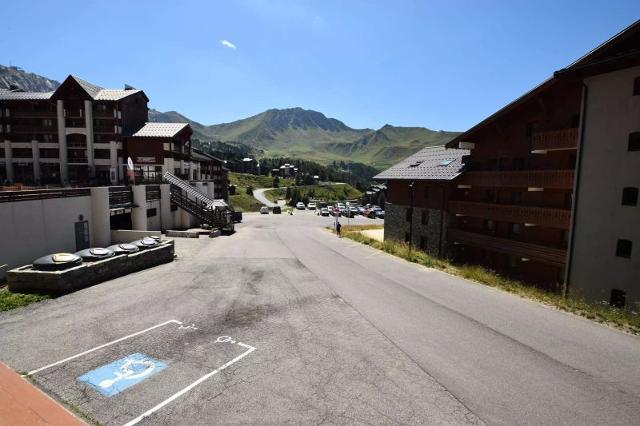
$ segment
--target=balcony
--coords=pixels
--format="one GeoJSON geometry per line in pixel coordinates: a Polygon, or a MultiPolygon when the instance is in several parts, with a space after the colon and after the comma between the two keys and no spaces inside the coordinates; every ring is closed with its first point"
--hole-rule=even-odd
{"type": "Polygon", "coordinates": [[[21,111],[11,110],[10,116],[16,118],[56,118],[57,116],[56,111],[21,111]]]}
{"type": "Polygon", "coordinates": [[[578,128],[567,128],[569,129],[564,129],[549,131],[537,132],[532,135],[531,150],[533,152],[546,153],[546,151],[561,150],[569,150],[577,148],[578,138],[578,128]]]}
{"type": "Polygon", "coordinates": [[[564,229],[569,229],[571,216],[571,210],[548,208],[523,206],[519,205],[508,205],[462,201],[449,201],[448,206],[448,210],[452,213],[467,216],[482,218],[490,220],[515,223],[531,224],[553,228],[564,229]]]}
{"type": "Polygon", "coordinates": [[[97,109],[93,111],[93,117],[96,118],[109,118],[113,119],[117,118],[114,114],[114,109],[110,109],[104,110],[97,109]]]}
{"type": "Polygon", "coordinates": [[[449,241],[477,247],[493,251],[530,259],[542,263],[563,267],[566,261],[566,250],[552,247],[545,246],[514,240],[487,235],[464,231],[457,229],[449,229],[447,232],[447,238],[449,241]]]}
{"type": "Polygon", "coordinates": [[[527,171],[470,171],[465,173],[458,179],[457,183],[461,185],[467,185],[475,187],[500,188],[528,188],[563,189],[570,190],[573,188],[574,174],[574,170],[529,170],[527,171]]]}

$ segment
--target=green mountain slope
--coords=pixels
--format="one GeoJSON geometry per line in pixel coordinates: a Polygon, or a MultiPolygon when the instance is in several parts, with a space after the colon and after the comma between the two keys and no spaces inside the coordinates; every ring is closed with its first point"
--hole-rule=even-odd
{"type": "MultiPolygon", "coordinates": [[[[360,162],[380,169],[385,168],[414,153],[425,146],[443,145],[459,133],[454,132],[436,131],[421,127],[398,127],[386,125],[377,130],[367,129],[353,129],[337,119],[327,117],[320,112],[298,108],[271,109],[247,118],[224,124],[206,125],[192,120],[176,111],[162,112],[153,109],[149,110],[149,120],[157,122],[185,122],[190,124],[194,131],[195,146],[210,150],[229,151],[229,147],[243,151],[253,150],[253,155],[263,158],[283,157],[304,159],[328,164],[333,161],[360,162]]],[[[59,86],[59,82],[23,70],[17,67],[8,67],[0,65],[0,88],[7,88],[12,84],[29,91],[52,91],[59,86]]]]}
{"type": "Polygon", "coordinates": [[[380,168],[387,167],[424,147],[444,144],[458,134],[457,132],[435,131],[420,127],[398,127],[387,125],[378,130],[364,129],[352,129],[337,119],[329,118],[320,112],[299,108],[271,109],[259,114],[233,122],[197,128],[198,136],[204,135],[204,139],[209,139],[240,143],[250,146],[258,151],[261,157],[277,157],[281,156],[301,158],[325,163],[336,160],[344,160],[364,163],[380,168]]]}

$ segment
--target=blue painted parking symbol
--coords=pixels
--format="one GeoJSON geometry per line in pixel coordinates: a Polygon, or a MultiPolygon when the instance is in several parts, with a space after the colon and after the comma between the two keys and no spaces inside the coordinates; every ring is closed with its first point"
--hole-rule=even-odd
{"type": "Polygon", "coordinates": [[[89,372],[79,377],[78,380],[85,382],[105,396],[113,396],[130,387],[161,371],[166,368],[166,364],[140,353],[135,353],[89,372]]]}

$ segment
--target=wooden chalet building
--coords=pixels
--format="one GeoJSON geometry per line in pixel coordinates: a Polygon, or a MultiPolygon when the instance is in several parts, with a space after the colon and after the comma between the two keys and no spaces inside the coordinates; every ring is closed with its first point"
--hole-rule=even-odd
{"type": "MultiPolygon", "coordinates": [[[[442,227],[447,243],[441,253],[460,262],[484,265],[499,272],[558,291],[568,292],[592,300],[605,300],[617,306],[628,306],[629,301],[640,302],[640,251],[634,244],[640,246],[640,219],[638,193],[640,186],[640,159],[634,154],[640,150],[640,20],[582,58],[449,142],[445,147],[471,152],[462,156],[462,169],[440,192],[447,195],[439,206],[446,220],[442,227]]],[[[412,157],[375,177],[389,182],[386,218],[392,218],[385,226],[385,238],[407,240],[407,225],[395,217],[399,206],[407,206],[407,176],[400,179],[389,173],[396,169],[409,169],[412,157]]],[[[409,178],[417,182],[434,182],[429,168],[422,169],[417,165],[409,178]]]]}
{"type": "Polygon", "coordinates": [[[164,171],[169,171],[186,180],[209,180],[216,184],[216,194],[226,199],[228,177],[221,160],[202,153],[195,154],[191,146],[192,129],[187,123],[148,123],[148,98],[143,91],[127,86],[123,89],[106,89],[70,75],[56,91],[45,93],[0,89],[0,183],[20,183],[30,185],[115,185],[127,183],[127,158],[131,157],[135,167],[136,183],[159,182],[164,171]]]}

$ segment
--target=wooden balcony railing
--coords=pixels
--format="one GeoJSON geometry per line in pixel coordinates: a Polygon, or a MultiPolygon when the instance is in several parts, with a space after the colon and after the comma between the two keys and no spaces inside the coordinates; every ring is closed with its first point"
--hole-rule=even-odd
{"type": "Polygon", "coordinates": [[[19,111],[11,110],[10,117],[21,118],[56,118],[57,116],[56,111],[19,111]]]}
{"type": "Polygon", "coordinates": [[[569,129],[564,129],[549,131],[537,132],[532,135],[531,151],[548,150],[563,150],[576,149],[578,142],[578,128],[567,128],[569,129]]]}
{"type": "Polygon", "coordinates": [[[455,229],[449,229],[447,232],[447,239],[451,242],[455,242],[511,255],[561,267],[565,266],[566,260],[566,250],[558,248],[529,243],[510,239],[497,237],[455,229]]]}
{"type": "Polygon", "coordinates": [[[463,174],[457,181],[458,184],[482,187],[486,187],[527,188],[531,187],[553,189],[573,189],[574,170],[529,170],[527,171],[470,171],[463,174]]]}
{"type": "Polygon", "coordinates": [[[549,208],[535,207],[516,205],[509,205],[486,203],[462,201],[449,201],[448,205],[448,209],[451,213],[497,221],[516,223],[531,224],[561,229],[569,229],[571,214],[571,210],[549,208]]]}

